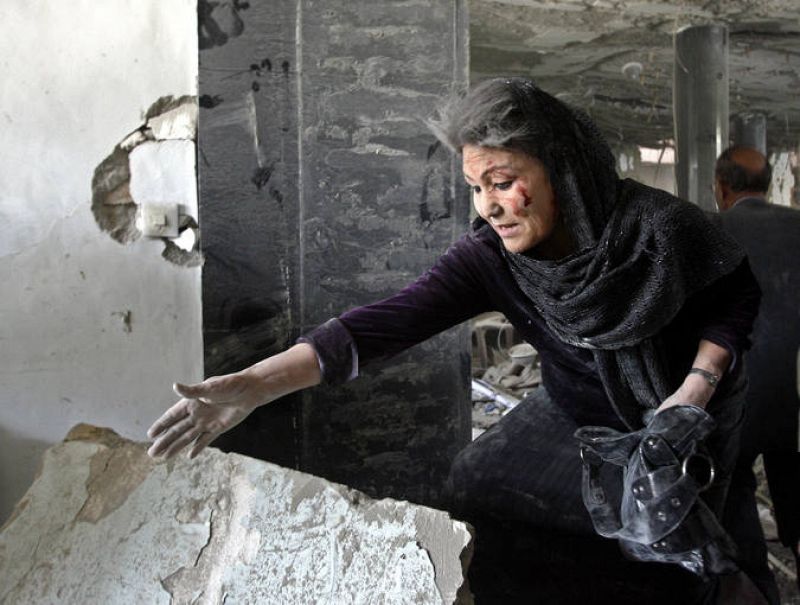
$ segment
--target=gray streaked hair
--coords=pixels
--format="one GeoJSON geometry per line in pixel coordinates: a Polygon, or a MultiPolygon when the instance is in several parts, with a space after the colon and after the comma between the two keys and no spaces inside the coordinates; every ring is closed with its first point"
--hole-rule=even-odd
{"type": "Polygon", "coordinates": [[[556,103],[569,113],[569,108],[537,87],[532,81],[525,78],[493,78],[482,82],[463,95],[452,97],[441,106],[435,116],[428,121],[428,125],[440,142],[457,154],[466,145],[520,149],[537,156],[544,139],[552,139],[547,117],[544,113],[545,104],[556,103]]]}
{"type": "Polygon", "coordinates": [[[522,116],[515,103],[509,84],[512,80],[500,79],[491,79],[483,82],[472,89],[466,95],[452,96],[438,109],[436,116],[428,121],[428,125],[440,142],[454,152],[459,154],[464,145],[507,148],[513,141],[525,138],[530,134],[531,127],[530,122],[522,116]]]}
{"type": "Polygon", "coordinates": [[[581,111],[571,107],[542,90],[526,77],[508,78],[494,78],[481,82],[465,94],[451,98],[442,105],[435,116],[428,121],[428,126],[442,144],[456,153],[461,153],[465,145],[519,150],[541,161],[548,173],[559,204],[578,240],[589,240],[598,235],[616,200],[617,179],[613,155],[593,121],[581,111]]]}

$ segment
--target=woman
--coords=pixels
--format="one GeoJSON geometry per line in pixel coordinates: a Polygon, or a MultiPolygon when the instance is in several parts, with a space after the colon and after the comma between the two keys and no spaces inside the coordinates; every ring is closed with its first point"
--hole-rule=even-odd
{"type": "MultiPolygon", "coordinates": [[[[398,352],[466,319],[488,310],[500,310],[541,356],[543,386],[495,427],[462,452],[452,468],[450,483],[454,511],[476,524],[478,534],[473,588],[487,599],[509,601],[513,595],[492,594],[483,578],[492,536],[503,535],[498,518],[536,529],[522,534],[542,537],[548,529],[590,539],[593,548],[599,543],[581,499],[581,463],[573,432],[585,425],[600,425],[623,434],[653,426],[655,414],[663,414],[659,423],[704,421],[706,408],[717,426],[705,443],[714,461],[714,484],[703,496],[709,510],[716,512],[722,504],[737,443],[744,384],[740,361],[758,306],[759,292],[742,251],[723,233],[710,225],[699,209],[668,194],[616,176],[612,152],[589,119],[538,89],[530,80],[491,79],[443,109],[431,127],[442,142],[460,155],[478,216],[472,231],[453,245],[425,275],[390,299],[343,313],[300,339],[294,347],[242,371],[191,386],[175,385],[182,398],[153,425],[151,455],[172,455],[191,443],[192,456],[259,406],[293,391],[325,381],[332,384],[355,378],[361,365],[398,352]]],[[[712,538],[692,545],[704,571],[719,572],[732,555],[718,527],[711,529],[712,538]]],[[[552,591],[568,603],[569,587],[556,582],[552,591]]],[[[681,581],[693,591],[697,586],[683,574],[681,581]]],[[[657,552],[637,558],[660,560],[657,552]]],[[[656,576],[669,577],[660,567],[656,576]]]]}

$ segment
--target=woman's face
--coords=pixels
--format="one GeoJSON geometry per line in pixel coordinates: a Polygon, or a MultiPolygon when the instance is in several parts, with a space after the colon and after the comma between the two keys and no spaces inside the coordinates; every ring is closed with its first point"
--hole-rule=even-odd
{"type": "Polygon", "coordinates": [[[514,253],[525,252],[546,241],[552,236],[558,223],[558,208],[546,169],[538,159],[516,150],[465,145],[462,150],[464,176],[472,191],[474,205],[479,215],[490,224],[501,238],[507,250],[514,253]]]}

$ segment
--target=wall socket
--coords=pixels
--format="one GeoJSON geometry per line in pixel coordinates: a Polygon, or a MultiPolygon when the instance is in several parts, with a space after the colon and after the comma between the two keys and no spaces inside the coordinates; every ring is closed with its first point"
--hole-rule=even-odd
{"type": "Polygon", "coordinates": [[[176,238],[179,234],[178,215],[179,217],[179,207],[177,203],[172,203],[158,204],[148,203],[140,206],[139,210],[141,222],[141,229],[144,235],[148,237],[159,237],[176,238]]]}

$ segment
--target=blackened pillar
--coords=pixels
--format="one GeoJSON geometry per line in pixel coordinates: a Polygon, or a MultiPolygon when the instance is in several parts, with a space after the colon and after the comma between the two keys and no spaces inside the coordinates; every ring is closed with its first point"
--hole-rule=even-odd
{"type": "MultiPolygon", "coordinates": [[[[424,3],[378,3],[367,0],[276,0],[269,2],[201,4],[200,88],[201,98],[199,170],[201,237],[206,260],[203,273],[205,355],[207,375],[233,371],[284,348],[302,333],[346,309],[387,296],[420,275],[468,225],[468,202],[456,159],[437,146],[422,122],[444,94],[466,84],[468,26],[465,1],[440,0],[424,3]]],[[[469,359],[466,327],[459,327],[385,363],[366,369],[360,379],[341,388],[320,387],[266,406],[219,443],[224,447],[312,472],[375,494],[437,504],[451,458],[470,439],[469,359]]]]}

